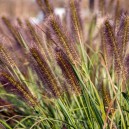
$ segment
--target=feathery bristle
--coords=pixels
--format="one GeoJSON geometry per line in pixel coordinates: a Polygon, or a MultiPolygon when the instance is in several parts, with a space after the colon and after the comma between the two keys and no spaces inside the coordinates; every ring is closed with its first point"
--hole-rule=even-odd
{"type": "Polygon", "coordinates": [[[14,38],[18,44],[18,45],[22,46],[22,41],[21,37],[15,27],[13,26],[12,25],[10,21],[10,20],[5,17],[2,17],[2,19],[4,23],[8,29],[11,33],[14,38]]]}
{"type": "Polygon", "coordinates": [[[121,18],[122,16],[120,23],[121,21],[120,26],[117,34],[118,40],[118,44],[120,45],[119,48],[120,46],[120,50],[122,53],[122,58],[124,59],[126,52],[127,42],[128,44],[129,38],[129,31],[128,33],[129,29],[129,17],[125,16],[122,15],[121,18]]]}
{"type": "Polygon", "coordinates": [[[103,29],[105,28],[102,28],[101,31],[101,38],[102,50],[104,54],[105,61],[106,65],[108,65],[107,62],[108,62],[107,59],[108,55],[107,57],[108,53],[107,51],[106,42],[104,36],[103,29]]]}
{"type": "Polygon", "coordinates": [[[101,85],[101,89],[103,100],[104,105],[105,109],[106,110],[107,110],[110,104],[111,100],[110,94],[107,87],[103,85],[105,84],[102,83],[101,85]]]}
{"type": "Polygon", "coordinates": [[[56,53],[56,58],[57,62],[61,69],[63,74],[68,82],[71,86],[71,87],[73,90],[74,91],[77,93],[80,93],[81,87],[80,89],[79,81],[73,68],[67,56],[66,55],[61,49],[57,48],[55,49],[56,53]]]}
{"type": "Polygon", "coordinates": [[[48,20],[47,25],[49,25],[49,26],[48,28],[52,38],[57,44],[55,45],[59,46],[63,49],[65,49],[66,53],[73,64],[77,64],[75,63],[79,62],[79,58],[77,53],[75,49],[75,47],[73,41],[69,36],[66,29],[63,28],[59,22],[59,18],[58,20],[55,16],[50,16],[48,20]]]}
{"type": "Polygon", "coordinates": [[[53,9],[50,3],[50,0],[44,0],[44,3],[47,9],[47,11],[49,14],[53,13],[53,9]]]}
{"type": "MultiPolygon", "coordinates": [[[[29,20],[26,20],[26,24],[30,33],[32,37],[34,42],[38,45],[38,47],[42,48],[42,42],[40,37],[36,32],[35,28],[34,27],[30,22],[29,20]]],[[[44,55],[45,55],[45,54],[44,53],[44,55]]]]}
{"type": "Polygon", "coordinates": [[[8,55],[8,52],[4,49],[6,48],[3,48],[0,44],[0,55],[1,57],[0,58],[2,61],[3,62],[8,66],[10,66],[15,67],[16,65],[12,58],[8,55]]]}
{"type": "Polygon", "coordinates": [[[82,40],[82,24],[81,19],[80,15],[81,17],[80,13],[80,9],[79,4],[80,4],[78,0],[70,0],[70,5],[69,3],[70,7],[71,19],[73,27],[73,28],[75,31],[75,37],[77,41],[82,42],[79,40],[82,40]]]}
{"type": "Polygon", "coordinates": [[[122,52],[121,52],[119,47],[118,44],[118,43],[115,36],[113,29],[108,20],[106,20],[105,23],[105,31],[104,36],[105,34],[105,39],[107,43],[112,49],[112,53],[114,54],[114,58],[115,64],[116,68],[115,66],[117,72],[120,77],[121,74],[123,81],[123,90],[125,90],[126,75],[126,71],[124,66],[122,56],[122,52]]]}
{"type": "Polygon", "coordinates": [[[109,47],[110,46],[112,50],[111,52],[114,54],[115,58],[115,64],[117,65],[117,69],[120,70],[122,66],[121,63],[122,62],[121,59],[121,55],[120,55],[118,46],[115,35],[113,31],[113,29],[108,20],[106,20],[105,23],[105,31],[104,29],[105,32],[104,33],[105,39],[109,47]]]}
{"type": "Polygon", "coordinates": [[[44,81],[46,83],[48,87],[51,91],[53,95],[53,96],[57,97],[60,96],[60,92],[59,85],[56,78],[51,70],[49,66],[45,60],[43,56],[41,56],[40,52],[35,48],[31,48],[30,51],[32,56],[35,60],[36,64],[37,62],[37,67],[41,74],[42,75],[38,75],[41,79],[44,85],[44,81]]]}
{"type": "Polygon", "coordinates": [[[37,101],[35,97],[34,97],[26,86],[23,86],[19,83],[21,82],[16,81],[10,74],[5,72],[1,72],[0,77],[0,82],[3,86],[3,87],[7,92],[12,93],[18,96],[30,105],[32,106],[36,106],[37,104],[36,100],[37,101]]]}
{"type": "Polygon", "coordinates": [[[128,79],[129,77],[129,54],[125,57],[124,62],[125,67],[126,71],[126,75],[128,79]]]}
{"type": "Polygon", "coordinates": [[[44,48],[45,44],[43,44],[43,42],[41,38],[37,32],[36,31],[34,27],[30,22],[30,21],[27,20],[26,23],[29,30],[33,38],[33,40],[35,44],[34,45],[38,46],[39,49],[40,47],[41,52],[45,59],[46,60],[48,61],[50,57],[49,56],[48,52],[47,51],[45,46],[44,48]],[[44,46],[43,47],[43,45],[44,45],[44,46]],[[47,55],[48,55],[48,56],[47,57],[47,55]]]}
{"type": "Polygon", "coordinates": [[[43,12],[43,14],[44,12],[47,17],[48,15],[53,13],[54,12],[53,9],[52,4],[50,4],[50,0],[36,0],[38,5],[41,9],[43,12]]]}
{"type": "Polygon", "coordinates": [[[29,20],[26,20],[26,23],[29,30],[32,36],[34,41],[40,46],[42,45],[42,44],[39,37],[36,32],[34,27],[32,25],[29,20]]]}

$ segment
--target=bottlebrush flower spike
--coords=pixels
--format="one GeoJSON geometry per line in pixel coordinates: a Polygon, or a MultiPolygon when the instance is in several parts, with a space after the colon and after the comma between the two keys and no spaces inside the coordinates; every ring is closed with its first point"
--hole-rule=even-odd
{"type": "Polygon", "coordinates": [[[124,59],[126,52],[127,42],[128,44],[129,38],[129,17],[124,14],[121,16],[119,31],[118,29],[118,31],[117,35],[118,39],[118,44],[120,45],[119,48],[120,46],[120,50],[122,53],[122,58],[124,59]]]}
{"type": "Polygon", "coordinates": [[[70,5],[70,11],[72,24],[70,25],[73,25],[73,29],[75,33],[75,36],[76,40],[80,42],[81,44],[82,40],[82,27],[83,29],[82,25],[82,21],[80,15],[81,17],[80,10],[80,4],[79,6],[80,2],[77,0],[70,0],[69,7],[70,5]]]}
{"type": "MultiPolygon", "coordinates": [[[[105,40],[107,44],[111,49],[112,54],[113,52],[115,64],[116,68],[115,66],[117,72],[120,78],[120,76],[121,76],[123,80],[123,90],[125,90],[125,87],[124,87],[126,83],[126,72],[123,59],[122,56],[122,51],[120,50],[120,46],[118,42],[119,42],[114,33],[113,28],[110,24],[108,20],[106,20],[105,23],[104,28],[104,32],[105,40]]],[[[124,32],[124,36],[126,37],[126,35],[124,32]]],[[[125,33],[127,31],[126,29],[125,33]]],[[[125,43],[125,38],[124,41],[125,43]]],[[[122,38],[123,40],[123,37],[122,38]]]]}
{"type": "Polygon", "coordinates": [[[107,45],[111,48],[111,52],[114,54],[115,58],[115,63],[117,66],[117,70],[120,70],[122,68],[122,64],[120,63],[122,63],[121,58],[121,53],[119,51],[118,45],[116,39],[113,29],[108,20],[105,21],[104,29],[104,33],[105,39],[107,43],[107,45]]]}
{"type": "Polygon", "coordinates": [[[125,57],[124,62],[124,63],[126,71],[126,77],[128,80],[129,76],[129,54],[125,57]]]}
{"type": "Polygon", "coordinates": [[[42,51],[42,53],[45,58],[46,59],[47,59],[45,51],[42,46],[43,46],[43,44],[40,37],[36,32],[35,28],[33,26],[30,22],[31,21],[27,20],[26,23],[29,30],[32,36],[33,40],[36,44],[42,51]]]}
{"type": "MultiPolygon", "coordinates": [[[[102,83],[101,85],[101,89],[103,100],[104,105],[105,109],[105,112],[107,110],[110,105],[111,99],[109,91],[107,87],[102,83]]],[[[112,113],[112,110],[111,111],[112,113]]]]}
{"type": "Polygon", "coordinates": [[[5,72],[1,72],[0,75],[0,82],[3,86],[3,87],[7,92],[12,93],[18,96],[30,105],[34,107],[35,106],[37,105],[37,101],[35,97],[34,97],[26,86],[24,86],[19,82],[14,79],[10,74],[5,72]]]}
{"type": "Polygon", "coordinates": [[[19,45],[22,47],[22,43],[23,45],[21,37],[15,27],[13,26],[12,25],[10,21],[10,19],[9,21],[6,17],[2,17],[2,19],[4,23],[8,29],[11,33],[14,38],[18,44],[19,45]]]}
{"type": "Polygon", "coordinates": [[[50,0],[43,0],[46,7],[46,9],[49,14],[53,13],[53,8],[51,3],[50,5],[50,0]]]}
{"type": "Polygon", "coordinates": [[[42,44],[41,40],[39,36],[36,32],[35,28],[34,27],[30,22],[29,20],[26,20],[26,24],[28,28],[28,29],[30,32],[33,38],[34,42],[36,42],[39,47],[43,46],[42,45],[42,44]]]}
{"type": "Polygon", "coordinates": [[[4,50],[6,49],[0,45],[0,58],[4,64],[5,63],[8,67],[9,66],[15,67],[16,65],[12,58],[10,57],[7,51],[8,50],[4,50]]]}
{"type": "Polygon", "coordinates": [[[49,0],[36,0],[38,5],[41,9],[43,12],[43,14],[44,12],[47,17],[48,15],[53,13],[54,12],[53,9],[52,5],[51,5],[49,0]]]}
{"type": "Polygon", "coordinates": [[[47,31],[48,29],[53,40],[56,44],[56,45],[61,47],[63,50],[64,48],[64,50],[73,64],[76,64],[78,62],[79,64],[80,60],[78,56],[77,51],[76,52],[75,47],[72,39],[67,32],[67,30],[63,28],[64,27],[60,25],[62,24],[58,22],[60,22],[55,15],[51,15],[47,20],[45,24],[47,31]]]}
{"type": "Polygon", "coordinates": [[[108,56],[106,55],[108,55],[106,43],[104,36],[103,30],[104,28],[102,26],[101,31],[101,38],[102,50],[104,55],[105,61],[105,62],[108,66],[108,60],[107,62],[108,56]]]}
{"type": "Polygon", "coordinates": [[[68,82],[71,86],[71,87],[73,90],[74,91],[77,93],[80,93],[81,88],[79,84],[79,81],[73,68],[67,56],[66,55],[61,49],[57,48],[55,50],[56,54],[56,58],[57,62],[61,69],[64,76],[68,82]]]}
{"type": "Polygon", "coordinates": [[[42,81],[44,85],[46,84],[50,90],[53,96],[57,97],[60,96],[60,91],[58,82],[54,74],[47,63],[43,56],[41,56],[40,52],[35,48],[31,48],[30,51],[31,54],[34,59],[36,64],[35,64],[36,66],[34,67],[38,67],[36,69],[37,74],[42,81]]]}

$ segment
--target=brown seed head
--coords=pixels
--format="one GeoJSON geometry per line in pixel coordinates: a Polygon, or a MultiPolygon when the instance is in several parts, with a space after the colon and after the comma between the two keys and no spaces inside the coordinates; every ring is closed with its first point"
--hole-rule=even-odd
{"type": "Polygon", "coordinates": [[[44,83],[47,84],[48,88],[50,89],[52,94],[54,95],[52,96],[58,97],[60,95],[60,91],[58,82],[55,76],[49,66],[45,60],[43,56],[41,56],[40,52],[35,48],[31,48],[30,50],[31,54],[35,61],[37,66],[38,71],[40,71],[40,75],[39,76],[41,79],[43,83],[44,85],[44,83]]]}
{"type": "Polygon", "coordinates": [[[1,72],[0,77],[0,81],[3,86],[3,87],[7,92],[12,93],[13,93],[18,96],[25,101],[30,105],[32,106],[36,106],[37,105],[37,101],[35,97],[34,97],[26,86],[22,86],[22,84],[14,79],[11,75],[5,72],[1,72]]]}
{"type": "Polygon", "coordinates": [[[80,93],[81,87],[80,89],[79,81],[73,68],[70,62],[70,61],[66,55],[61,49],[57,48],[55,49],[56,53],[56,58],[57,62],[60,67],[65,78],[71,86],[71,88],[72,88],[74,92],[79,93],[80,93]]]}

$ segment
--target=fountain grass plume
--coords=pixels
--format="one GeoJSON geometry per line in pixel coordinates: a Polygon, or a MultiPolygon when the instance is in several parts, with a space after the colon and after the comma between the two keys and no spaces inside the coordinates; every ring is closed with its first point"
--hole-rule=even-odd
{"type": "Polygon", "coordinates": [[[30,52],[35,61],[37,66],[36,66],[40,73],[41,73],[39,77],[45,86],[45,84],[46,84],[48,88],[49,88],[51,92],[54,97],[58,97],[60,96],[60,92],[59,85],[57,79],[51,70],[45,59],[41,54],[36,48],[32,48],[31,47],[30,52]]]}
{"type": "Polygon", "coordinates": [[[28,104],[31,106],[35,107],[37,105],[37,101],[35,97],[34,97],[26,86],[22,86],[22,84],[14,79],[14,77],[12,77],[9,73],[5,72],[2,71],[0,74],[0,81],[3,86],[3,87],[7,92],[12,93],[16,95],[22,99],[28,104]]]}
{"type": "Polygon", "coordinates": [[[62,71],[62,73],[67,81],[70,85],[73,92],[74,91],[76,93],[80,93],[81,89],[80,84],[79,86],[79,81],[75,72],[71,63],[70,62],[70,61],[67,56],[61,49],[57,48],[55,50],[56,55],[56,59],[58,64],[60,67],[62,71]]]}

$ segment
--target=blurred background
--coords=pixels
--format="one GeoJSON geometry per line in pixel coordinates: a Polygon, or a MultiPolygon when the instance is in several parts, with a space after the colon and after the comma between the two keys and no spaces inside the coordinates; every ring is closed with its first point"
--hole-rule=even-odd
{"type": "Polygon", "coordinates": [[[0,15],[4,15],[14,17],[19,17],[21,18],[26,17],[24,18],[31,17],[37,15],[38,11],[39,11],[38,7],[35,3],[34,0],[0,0],[0,15]]]}
{"type": "MultiPolygon", "coordinates": [[[[5,15],[13,17],[18,17],[22,18],[25,17],[23,18],[32,17],[38,15],[39,11],[39,9],[37,5],[35,0],[0,0],[0,15],[5,15]]],[[[64,6],[64,4],[63,0],[55,0],[54,2],[54,6],[60,6],[60,7],[64,6]]]]}
{"type": "MultiPolygon", "coordinates": [[[[12,18],[17,17],[21,18],[36,17],[39,15],[40,11],[38,5],[36,4],[36,0],[0,0],[0,16],[11,16],[12,18]]],[[[80,0],[82,5],[82,8],[80,8],[85,10],[85,14],[83,15],[85,15],[89,14],[88,10],[90,6],[91,5],[89,4],[94,2],[94,7],[90,7],[96,9],[97,9],[99,4],[102,0],[80,0]],[[87,9],[87,13],[86,11],[87,9]]],[[[69,0],[53,0],[52,2],[54,6],[55,7],[60,8],[68,6],[66,4],[66,2],[69,0]]],[[[128,10],[129,4],[129,0],[118,0],[120,1],[120,5],[121,3],[125,9],[126,7],[126,10],[128,10]]],[[[113,2],[115,0],[104,0],[108,2],[111,1],[113,2]]],[[[93,6],[92,4],[91,6],[93,6]]]]}
{"type": "MultiPolygon", "coordinates": [[[[32,17],[36,17],[39,13],[40,12],[39,9],[38,5],[36,4],[36,0],[0,0],[0,16],[11,16],[12,18],[14,17],[25,18],[32,17]]],[[[56,7],[66,7],[66,6],[65,2],[68,0],[56,0],[52,1],[52,2],[55,8],[56,7]]],[[[87,5],[87,0],[82,0],[83,2],[83,7],[86,7],[87,5]]]]}

